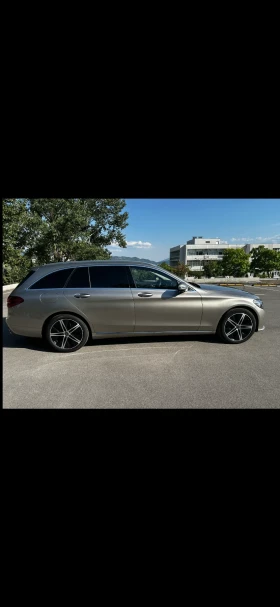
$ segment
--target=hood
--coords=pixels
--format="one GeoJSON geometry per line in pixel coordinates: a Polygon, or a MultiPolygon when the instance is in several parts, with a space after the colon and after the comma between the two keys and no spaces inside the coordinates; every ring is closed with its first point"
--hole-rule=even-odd
{"type": "Polygon", "coordinates": [[[258,299],[260,298],[256,295],[246,291],[240,290],[242,289],[221,286],[204,283],[200,283],[198,286],[205,291],[211,292],[215,292],[218,296],[219,293],[224,296],[228,295],[232,297],[233,296],[254,299],[258,299]]]}

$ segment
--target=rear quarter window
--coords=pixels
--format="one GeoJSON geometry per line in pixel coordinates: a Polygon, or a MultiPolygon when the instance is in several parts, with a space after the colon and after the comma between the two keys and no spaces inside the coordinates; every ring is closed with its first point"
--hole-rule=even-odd
{"type": "Polygon", "coordinates": [[[30,270],[26,276],[18,283],[17,287],[21,286],[24,282],[26,282],[28,278],[34,274],[36,270],[30,270]]]}
{"type": "Polygon", "coordinates": [[[63,288],[67,280],[70,276],[73,271],[73,267],[59,271],[53,272],[43,277],[32,285],[29,289],[52,289],[63,288]]]}

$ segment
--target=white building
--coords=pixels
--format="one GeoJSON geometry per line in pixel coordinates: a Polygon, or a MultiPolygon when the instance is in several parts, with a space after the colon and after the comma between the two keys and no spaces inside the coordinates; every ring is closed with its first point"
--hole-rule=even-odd
{"type": "MultiPolygon", "coordinates": [[[[189,266],[191,274],[195,273],[197,271],[203,271],[205,261],[219,261],[223,259],[224,251],[229,248],[243,248],[248,255],[255,248],[261,246],[279,251],[280,251],[280,244],[266,244],[262,245],[261,243],[254,244],[236,245],[229,244],[218,238],[211,238],[205,239],[201,236],[195,236],[184,245],[178,245],[170,249],[170,266],[175,267],[179,262],[189,266]]],[[[279,275],[280,273],[276,271],[275,277],[279,275]]]]}

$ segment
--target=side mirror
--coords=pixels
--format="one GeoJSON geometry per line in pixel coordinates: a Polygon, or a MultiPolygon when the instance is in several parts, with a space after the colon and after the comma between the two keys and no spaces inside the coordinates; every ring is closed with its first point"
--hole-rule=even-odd
{"type": "Polygon", "coordinates": [[[181,282],[178,286],[178,291],[183,292],[188,290],[188,286],[182,283],[181,282]]]}

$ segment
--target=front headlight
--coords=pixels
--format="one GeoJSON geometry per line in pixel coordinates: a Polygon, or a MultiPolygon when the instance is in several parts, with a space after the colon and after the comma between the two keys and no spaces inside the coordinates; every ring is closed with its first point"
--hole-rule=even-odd
{"type": "Polygon", "coordinates": [[[258,299],[254,299],[253,302],[254,304],[261,308],[263,308],[263,304],[262,300],[258,299]]]}

